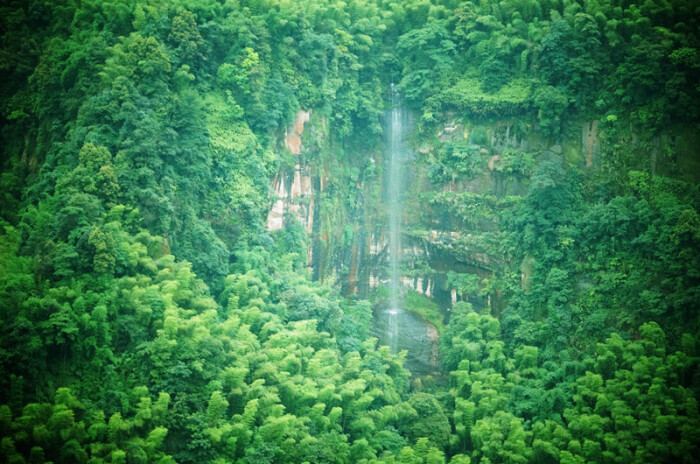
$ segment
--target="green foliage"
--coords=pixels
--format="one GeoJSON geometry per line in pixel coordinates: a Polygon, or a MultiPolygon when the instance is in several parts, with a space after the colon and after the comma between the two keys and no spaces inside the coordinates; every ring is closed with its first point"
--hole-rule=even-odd
{"type": "Polygon", "coordinates": [[[115,413],[107,420],[103,411],[86,407],[72,395],[68,388],[60,388],[55,392],[55,403],[29,403],[14,417],[9,407],[1,405],[3,444],[3,459],[7,462],[38,462],[48,460],[59,463],[102,462],[123,462],[127,458],[133,461],[149,463],[175,463],[172,459],[163,452],[163,444],[169,430],[162,426],[164,416],[158,412],[168,407],[169,395],[162,394],[155,407],[151,407],[151,400],[145,387],[135,388],[131,397],[135,399],[140,397],[139,404],[127,402],[122,406],[122,412],[115,413]]]}
{"type": "Polygon", "coordinates": [[[686,350],[668,354],[664,331],[655,322],[640,326],[638,341],[625,340],[613,333],[605,343],[598,343],[596,357],[583,362],[590,368],[585,373],[574,363],[563,363],[561,372],[552,369],[555,363],[540,361],[537,348],[525,346],[516,350],[514,361],[504,357],[498,344],[498,323],[493,318],[476,314],[464,303],[457,303],[445,335],[452,335],[459,329],[462,333],[443,344],[447,366],[459,365],[451,371],[451,392],[454,397],[454,425],[457,436],[454,445],[459,453],[467,452],[492,462],[556,462],[567,459],[571,461],[624,457],[656,462],[672,459],[690,460],[697,442],[694,434],[699,420],[696,397],[684,385],[697,367],[698,358],[686,350]],[[524,425],[521,417],[530,418],[524,425]]]}
{"type": "Polygon", "coordinates": [[[448,271],[446,283],[445,284],[447,289],[455,289],[458,296],[464,298],[477,293],[479,286],[480,279],[478,275],[474,274],[467,274],[457,273],[453,271],[448,271]]]}
{"type": "Polygon", "coordinates": [[[409,291],[403,296],[403,304],[407,310],[423,317],[426,321],[434,326],[438,331],[438,333],[442,333],[444,326],[444,317],[438,305],[431,299],[417,292],[409,291]]]}
{"type": "Polygon", "coordinates": [[[438,162],[430,168],[430,177],[432,182],[437,184],[455,180],[460,177],[473,178],[483,169],[483,160],[478,146],[471,146],[463,142],[453,143],[449,142],[442,145],[438,158],[438,162]]]}
{"type": "MultiPolygon", "coordinates": [[[[655,174],[684,175],[673,130],[698,122],[698,2],[491,1],[413,0],[403,2],[242,0],[237,2],[159,0],[44,2],[31,0],[0,6],[0,118],[0,370],[0,462],[109,463],[297,463],[690,462],[698,452],[698,335],[700,200],[697,185],[655,174]],[[394,355],[371,338],[372,307],[367,300],[341,297],[333,279],[310,282],[309,255],[317,278],[337,274],[348,282],[365,272],[367,233],[381,222],[381,117],[389,84],[394,84],[418,116],[419,145],[434,144],[417,162],[430,161],[430,180],[443,191],[419,195],[421,231],[441,226],[457,233],[427,240],[428,232],[412,232],[433,250],[461,260],[479,255],[480,276],[446,269],[447,283],[463,300],[489,296],[489,309],[477,314],[465,300],[453,305],[447,327],[436,303],[410,292],[404,303],[438,327],[449,384],[411,394],[403,354],[394,355]],[[266,231],[271,179],[300,164],[309,169],[312,194],[294,206],[309,208],[311,231],[292,217],[281,231],[266,231]],[[560,141],[579,137],[581,122],[598,121],[602,170],[581,175],[558,157],[560,141]],[[313,111],[302,136],[303,154],[294,156],[284,143],[301,108],[313,111]],[[429,142],[426,131],[453,122],[475,130],[429,142]],[[516,182],[500,197],[484,193],[479,182],[516,182]],[[539,132],[552,148],[540,153],[526,137],[539,132]]],[[[436,274],[427,254],[411,275],[436,274]]]]}
{"type": "Polygon", "coordinates": [[[598,344],[598,354],[594,370],[579,378],[575,383],[574,406],[565,411],[569,436],[580,445],[576,448],[568,447],[573,457],[580,456],[586,459],[592,459],[597,455],[607,459],[617,457],[659,462],[675,459],[689,461],[698,440],[694,435],[699,420],[695,397],[682,385],[687,372],[698,361],[681,352],[667,354],[664,334],[656,323],[648,323],[640,327],[641,340],[627,342],[614,333],[604,344],[598,344]]]}
{"type": "Polygon", "coordinates": [[[495,170],[509,175],[513,175],[525,177],[531,176],[536,165],[536,162],[533,153],[526,153],[511,149],[506,149],[500,156],[500,160],[495,166],[495,170]]]}
{"type": "Polygon", "coordinates": [[[432,395],[425,393],[416,393],[409,399],[408,404],[415,412],[407,417],[405,422],[399,424],[401,432],[404,429],[409,439],[414,440],[421,438],[426,438],[439,449],[444,449],[449,442],[450,436],[450,427],[449,423],[436,399],[432,395]]]}
{"type": "Polygon", "coordinates": [[[480,79],[471,77],[464,77],[451,86],[443,90],[441,94],[436,95],[433,99],[428,99],[428,103],[438,108],[449,109],[453,108],[477,117],[509,116],[528,112],[531,106],[531,83],[524,79],[515,79],[500,87],[494,92],[486,92],[480,79]]]}
{"type": "Polygon", "coordinates": [[[504,323],[515,340],[530,344],[539,343],[538,326],[527,319],[547,320],[548,340],[556,340],[560,347],[590,345],[590,340],[614,330],[632,333],[638,325],[649,320],[656,320],[675,337],[680,337],[683,327],[695,327],[696,319],[686,311],[697,288],[696,264],[697,256],[689,247],[694,239],[691,212],[698,201],[696,187],[683,182],[632,172],[625,188],[626,194],[594,204],[581,203],[579,199],[580,179],[570,174],[565,182],[556,181],[564,176],[556,165],[542,164],[532,179],[531,190],[517,213],[509,218],[506,226],[524,259],[528,254],[534,264],[529,272],[528,285],[518,289],[510,307],[504,314],[504,323]],[[680,230],[684,230],[684,240],[677,239],[680,230]]]}
{"type": "Polygon", "coordinates": [[[410,30],[401,36],[397,42],[397,48],[403,61],[403,75],[399,88],[405,91],[405,95],[408,101],[415,102],[422,102],[436,85],[441,73],[449,72],[452,63],[456,45],[450,40],[450,35],[446,27],[449,22],[431,17],[422,27],[410,30]]]}
{"type": "Polygon", "coordinates": [[[552,137],[556,137],[561,131],[560,125],[562,117],[569,104],[566,94],[561,91],[557,88],[552,86],[546,86],[537,90],[533,97],[535,105],[538,110],[538,119],[540,126],[545,134],[552,137]]]}

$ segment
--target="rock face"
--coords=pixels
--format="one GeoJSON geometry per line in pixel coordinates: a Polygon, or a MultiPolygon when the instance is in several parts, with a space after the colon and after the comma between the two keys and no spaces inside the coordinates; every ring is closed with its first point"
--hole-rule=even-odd
{"type": "Polygon", "coordinates": [[[301,155],[302,142],[301,138],[304,128],[305,123],[309,121],[311,116],[311,110],[307,111],[299,110],[293,124],[288,128],[285,139],[286,146],[293,155],[301,155]]]}
{"type": "Polygon", "coordinates": [[[267,230],[272,232],[283,228],[285,223],[285,216],[292,213],[310,235],[313,229],[313,210],[314,204],[311,169],[303,160],[301,156],[302,146],[301,138],[304,130],[305,123],[310,120],[311,111],[299,110],[293,124],[287,129],[285,137],[285,145],[294,156],[297,162],[292,172],[280,172],[272,179],[271,186],[274,202],[267,219],[267,230]]]}
{"type": "Polygon", "coordinates": [[[286,214],[292,214],[304,227],[309,235],[313,228],[313,208],[314,204],[311,171],[310,166],[303,164],[296,164],[292,173],[279,173],[273,179],[271,185],[275,200],[267,218],[267,231],[275,231],[284,227],[286,214]]]}
{"type": "MultiPolygon", "coordinates": [[[[428,296],[445,309],[457,300],[466,299],[477,307],[490,307],[494,315],[505,305],[500,289],[483,296],[476,294],[462,296],[446,285],[448,271],[486,278],[504,266],[520,269],[522,289],[530,289],[533,263],[527,259],[520,263],[508,263],[480,244],[499,229],[498,221],[475,208],[469,225],[454,221],[447,206],[433,205],[427,198],[436,193],[475,194],[483,197],[486,203],[527,194],[530,176],[536,165],[546,160],[560,161],[584,169],[600,169],[606,140],[601,134],[607,124],[596,120],[580,121],[580,130],[554,140],[545,138],[536,126],[509,121],[472,121],[452,114],[431,134],[425,134],[413,150],[414,156],[408,164],[400,252],[402,258],[400,279],[401,287],[428,296]],[[445,145],[460,146],[476,164],[468,174],[453,174],[435,182],[430,170],[445,156],[445,145]]],[[[389,252],[386,197],[388,157],[384,145],[368,143],[359,150],[332,137],[330,125],[320,112],[300,110],[280,139],[294,160],[271,179],[271,207],[267,219],[267,230],[272,231],[283,229],[293,217],[304,227],[310,239],[307,261],[316,280],[336,276],[344,294],[357,294],[364,297],[377,288],[389,285],[389,252]]],[[[700,161],[695,155],[700,136],[694,131],[679,131],[660,135],[646,147],[652,172],[663,174],[669,170],[662,151],[666,145],[679,153],[676,162],[682,175],[690,180],[700,178],[700,161]]],[[[642,149],[638,136],[631,133],[626,141],[631,147],[642,149]]]]}
{"type": "MultiPolygon", "coordinates": [[[[311,240],[307,262],[312,269],[314,278],[323,278],[333,273],[340,276],[343,293],[365,297],[376,288],[389,285],[389,246],[384,194],[380,193],[386,187],[387,179],[376,178],[372,182],[361,185],[357,182],[352,204],[338,205],[345,211],[333,210],[323,206],[324,188],[335,179],[328,178],[328,169],[314,155],[314,147],[302,144],[306,130],[316,131],[320,126],[311,120],[312,111],[300,110],[284,135],[284,144],[294,157],[295,165],[281,170],[271,179],[272,205],[267,218],[267,230],[271,232],[283,229],[290,218],[294,218],[303,226],[311,240]],[[349,238],[330,237],[330,233],[349,231],[349,238]]],[[[402,271],[399,279],[402,288],[412,290],[434,299],[447,307],[457,299],[455,291],[445,288],[446,274],[455,264],[460,272],[486,273],[493,263],[489,257],[460,244],[460,231],[429,227],[428,236],[415,236],[404,230],[401,241],[402,271]],[[432,267],[436,272],[423,275],[414,269],[414,262],[432,267]]],[[[492,154],[490,159],[485,158],[482,174],[477,179],[450,183],[444,188],[456,191],[472,191],[479,192],[492,188],[490,177],[494,175],[494,167],[500,160],[500,156],[492,154]]],[[[469,135],[461,123],[448,123],[440,133],[440,139],[445,140],[465,138],[469,135]]],[[[371,157],[371,164],[377,169],[386,169],[387,157],[380,151],[371,157]]],[[[406,211],[402,220],[407,226],[415,226],[419,215],[416,210],[406,211]]],[[[411,181],[420,183],[419,191],[432,188],[424,179],[415,178],[411,181]]],[[[507,140],[515,144],[516,138],[505,128],[507,140]]],[[[489,134],[487,140],[499,140],[503,139],[489,134]]]]}
{"type": "Polygon", "coordinates": [[[585,156],[586,167],[589,168],[593,166],[594,160],[596,158],[600,155],[600,145],[598,135],[598,120],[595,120],[584,123],[582,130],[582,143],[581,143],[585,156]]]}
{"type": "MultiPolygon", "coordinates": [[[[390,279],[384,270],[388,266],[387,262],[388,248],[388,244],[385,235],[370,234],[369,249],[367,263],[371,268],[367,274],[367,282],[359,282],[364,287],[373,290],[390,284],[390,279]]],[[[429,297],[432,297],[435,291],[435,280],[430,278],[414,277],[409,277],[402,274],[400,281],[402,287],[412,290],[429,297]]],[[[406,245],[401,248],[401,256],[406,257],[410,260],[420,259],[427,260],[426,252],[424,244],[420,244],[406,236],[403,237],[406,245]]]]}
{"type": "MultiPolygon", "coordinates": [[[[416,199],[427,193],[441,191],[455,194],[470,193],[494,199],[526,194],[529,173],[512,171],[513,155],[535,153],[538,160],[569,157],[583,167],[594,167],[600,155],[599,124],[596,120],[581,123],[581,136],[555,142],[545,139],[529,126],[519,126],[511,122],[476,123],[452,115],[435,133],[434,139],[426,137],[407,163],[407,175],[400,255],[402,260],[400,280],[401,286],[430,297],[447,307],[461,298],[452,288],[445,288],[447,271],[476,274],[483,278],[505,264],[500,257],[488,255],[478,244],[481,236],[498,230],[498,223],[478,216],[469,226],[458,225],[447,216],[441,216],[430,211],[433,207],[424,201],[416,199]],[[482,165],[468,176],[453,176],[440,185],[433,184],[429,178],[429,165],[424,161],[440,159],[443,144],[466,145],[482,165]]],[[[344,293],[364,297],[375,288],[389,285],[389,250],[386,191],[389,184],[386,175],[390,157],[385,154],[386,147],[377,145],[370,155],[364,154],[370,161],[365,165],[352,165],[353,159],[328,158],[328,151],[334,149],[327,125],[322,118],[308,110],[300,110],[284,134],[284,145],[294,157],[294,165],[284,168],[271,179],[272,204],[267,219],[267,230],[271,232],[284,228],[290,218],[296,219],[310,236],[308,264],[312,269],[314,278],[322,279],[333,274],[339,277],[344,293]],[[350,189],[341,194],[340,188],[347,188],[346,179],[338,177],[352,169],[357,171],[350,189]],[[385,174],[365,180],[362,173],[368,166],[385,174]]],[[[499,299],[496,294],[483,297],[483,306],[499,299]]],[[[468,301],[479,305],[477,297],[473,294],[468,301]]],[[[529,280],[525,274],[523,284],[526,288],[529,280]]]]}

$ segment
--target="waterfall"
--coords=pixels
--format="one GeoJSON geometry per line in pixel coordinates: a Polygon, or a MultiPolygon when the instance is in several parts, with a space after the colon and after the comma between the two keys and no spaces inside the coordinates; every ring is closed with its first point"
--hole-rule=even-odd
{"type": "Polygon", "coordinates": [[[403,113],[398,92],[392,84],[390,89],[392,106],[388,123],[387,152],[389,163],[387,200],[389,229],[390,295],[389,307],[385,310],[387,317],[386,339],[392,353],[397,353],[401,344],[398,337],[406,335],[399,331],[400,319],[405,313],[400,304],[400,275],[401,229],[403,174],[404,151],[403,142],[403,113]]]}
{"type": "Polygon", "coordinates": [[[399,349],[399,326],[398,319],[399,309],[395,308],[391,308],[387,310],[388,317],[387,326],[387,342],[391,353],[398,353],[399,349]]]}
{"type": "Polygon", "coordinates": [[[388,192],[389,234],[389,242],[390,276],[391,280],[390,287],[390,309],[399,309],[400,289],[399,268],[400,258],[400,231],[402,210],[401,206],[403,167],[403,155],[404,151],[403,142],[403,113],[398,92],[392,83],[391,88],[392,107],[389,127],[388,148],[388,154],[390,158],[388,192]]]}
{"type": "Polygon", "coordinates": [[[406,142],[406,134],[410,132],[411,120],[408,113],[402,105],[399,93],[392,84],[390,89],[391,107],[385,111],[383,120],[385,149],[384,193],[383,197],[387,210],[388,246],[389,301],[386,307],[375,308],[371,334],[378,339],[380,344],[388,346],[391,353],[406,351],[406,367],[415,375],[434,375],[437,371],[437,330],[423,319],[420,315],[407,310],[403,300],[403,285],[401,281],[401,271],[402,233],[402,224],[403,202],[410,175],[410,163],[413,158],[406,142]]]}

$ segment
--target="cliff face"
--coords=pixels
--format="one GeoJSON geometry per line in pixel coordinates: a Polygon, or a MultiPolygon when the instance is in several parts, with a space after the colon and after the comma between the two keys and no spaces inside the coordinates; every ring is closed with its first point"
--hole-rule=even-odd
{"type": "MultiPolygon", "coordinates": [[[[508,150],[522,152],[539,150],[542,157],[561,156],[564,150],[557,144],[548,145],[531,132],[518,132],[508,123],[498,123],[488,126],[473,126],[453,118],[436,130],[432,138],[433,142],[420,144],[411,163],[402,238],[402,282],[406,288],[435,299],[446,307],[460,298],[455,289],[446,286],[447,271],[477,274],[484,278],[503,265],[503,257],[492,255],[478,244],[481,236],[498,230],[498,223],[481,217],[467,228],[448,219],[439,218],[434,204],[425,200],[426,195],[470,193],[498,198],[525,193],[528,181],[526,173],[504,166],[504,153],[508,150]],[[439,152],[444,146],[463,143],[478,155],[469,176],[454,175],[438,182],[431,178],[430,171],[439,161],[439,152]]],[[[297,220],[311,238],[307,261],[315,277],[321,279],[335,273],[340,276],[344,293],[365,295],[388,282],[388,245],[382,176],[362,176],[350,190],[346,204],[333,208],[323,208],[324,188],[334,180],[328,178],[329,168],[323,161],[312,155],[302,141],[313,111],[300,110],[284,135],[284,145],[294,158],[294,166],[282,168],[271,180],[273,202],[267,220],[267,229],[272,232],[281,229],[290,218],[297,220]],[[343,231],[343,237],[332,237],[323,225],[333,220],[333,230],[343,231]]],[[[585,165],[592,165],[599,152],[596,120],[583,125],[579,146],[573,149],[585,154],[585,165]]],[[[370,156],[370,167],[384,173],[387,159],[380,149],[370,156]]],[[[471,301],[478,306],[490,304],[498,299],[498,294],[481,297],[473,296],[471,301]]]]}
{"type": "MultiPolygon", "coordinates": [[[[434,299],[445,309],[459,299],[467,299],[477,307],[489,306],[496,314],[503,306],[502,295],[497,290],[461,295],[448,280],[448,273],[472,274],[482,280],[513,266],[520,268],[523,288],[528,288],[533,262],[509,263],[498,247],[499,233],[498,210],[509,204],[510,198],[527,194],[532,173],[541,162],[550,160],[578,168],[582,173],[595,173],[605,164],[604,143],[612,143],[599,120],[581,121],[575,130],[554,140],[544,137],[535,126],[512,121],[472,121],[444,114],[444,123],[429,131],[423,129],[413,146],[413,158],[408,167],[401,245],[401,281],[404,287],[434,299]]],[[[357,156],[324,157],[320,152],[334,149],[323,118],[313,124],[312,111],[300,110],[285,134],[284,145],[293,157],[294,165],[283,168],[272,179],[273,204],[267,219],[267,229],[272,232],[283,228],[290,217],[296,219],[311,237],[307,262],[317,280],[336,275],[345,294],[357,294],[362,297],[388,283],[389,252],[385,190],[388,161],[382,143],[363,155],[366,159],[358,165],[357,156]]],[[[637,150],[646,150],[650,170],[658,172],[668,171],[667,162],[661,154],[661,147],[671,144],[678,154],[677,165],[692,165],[692,150],[682,150],[688,143],[688,134],[660,134],[647,143],[628,131],[616,136],[637,150]]]]}
{"type": "Polygon", "coordinates": [[[313,226],[313,196],[311,172],[311,167],[306,163],[301,155],[302,149],[301,137],[303,133],[305,123],[309,121],[312,111],[299,110],[294,122],[287,130],[284,141],[286,147],[294,157],[295,162],[293,170],[283,170],[273,177],[271,187],[274,202],[267,219],[267,229],[271,232],[284,228],[285,216],[291,214],[303,225],[307,233],[311,234],[313,226]]]}

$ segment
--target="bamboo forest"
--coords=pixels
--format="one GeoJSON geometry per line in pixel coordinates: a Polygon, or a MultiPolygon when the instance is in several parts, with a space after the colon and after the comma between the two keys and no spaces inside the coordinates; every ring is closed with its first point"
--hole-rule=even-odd
{"type": "Polygon", "coordinates": [[[522,464],[695,463],[700,451],[700,0],[3,0],[0,11],[0,464],[227,464],[522,464]]]}

